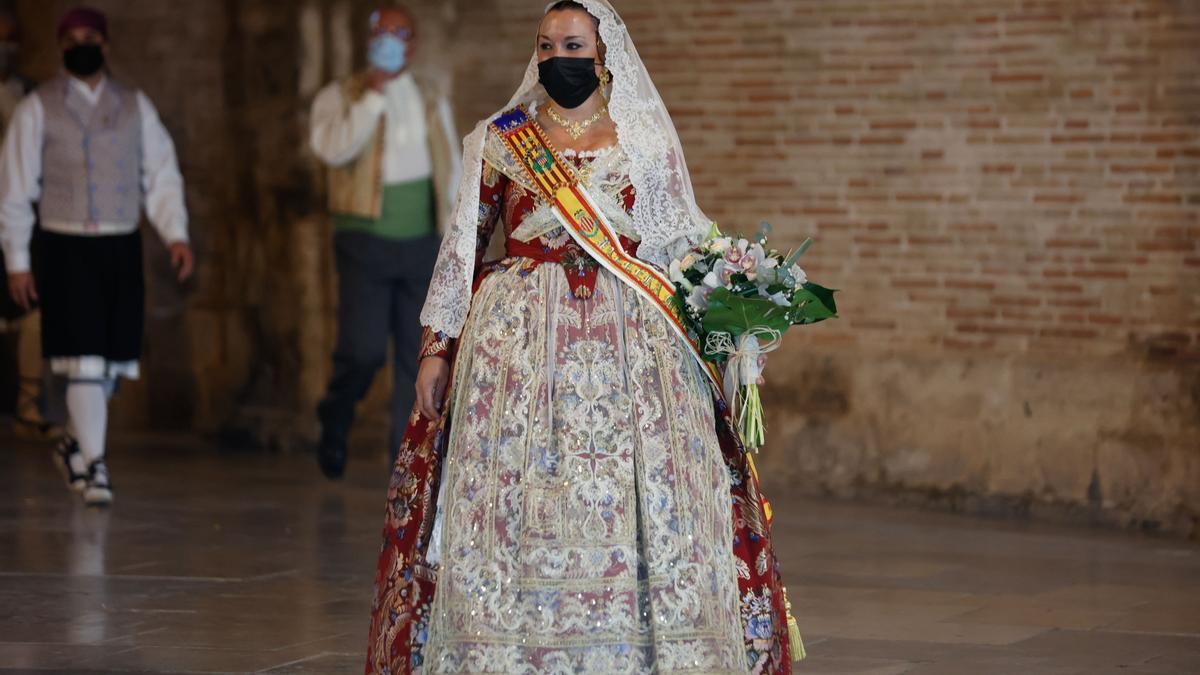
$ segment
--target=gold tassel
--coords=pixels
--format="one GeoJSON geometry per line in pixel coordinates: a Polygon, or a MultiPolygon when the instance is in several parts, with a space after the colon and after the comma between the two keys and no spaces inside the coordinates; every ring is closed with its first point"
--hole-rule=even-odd
{"type": "Polygon", "coordinates": [[[792,612],[792,606],[788,598],[786,588],[783,589],[789,642],[789,651],[793,662],[797,662],[802,660],[806,657],[806,653],[798,626],[797,622],[792,612]]]}

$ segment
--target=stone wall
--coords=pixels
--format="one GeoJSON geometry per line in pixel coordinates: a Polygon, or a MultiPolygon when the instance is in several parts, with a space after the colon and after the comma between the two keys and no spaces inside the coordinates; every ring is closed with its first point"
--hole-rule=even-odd
{"type": "MultiPolygon", "coordinates": [[[[805,265],[812,277],[841,290],[842,319],[793,333],[772,360],[766,397],[771,430],[760,464],[772,488],[851,497],[883,498],[983,513],[1012,513],[1138,526],[1200,537],[1200,72],[1200,4],[1178,0],[660,0],[619,5],[679,127],[702,206],[727,229],[751,229],[768,219],[783,246],[814,237],[805,265]]],[[[110,1],[118,68],[151,94],[180,147],[203,265],[199,280],[182,294],[167,284],[159,250],[156,260],[147,375],[120,403],[126,424],[233,431],[287,446],[294,430],[311,431],[311,410],[328,370],[332,303],[327,224],[321,210],[322,176],[303,147],[307,105],[317,85],[347,68],[361,50],[359,30],[370,3],[356,0],[145,2],[110,1]]],[[[413,1],[422,17],[425,64],[452,74],[461,131],[506,101],[523,71],[542,4],[534,0],[413,1]]],[[[62,2],[19,2],[30,38],[47,33],[62,2]]],[[[51,72],[54,55],[44,39],[28,49],[42,74],[51,72]]],[[[382,423],[379,391],[367,422],[382,423]]]]}

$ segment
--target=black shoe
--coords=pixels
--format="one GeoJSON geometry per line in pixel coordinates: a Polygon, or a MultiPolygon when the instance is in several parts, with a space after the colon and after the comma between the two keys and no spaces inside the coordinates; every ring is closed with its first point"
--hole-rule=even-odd
{"type": "Polygon", "coordinates": [[[326,478],[333,480],[340,479],[344,474],[347,458],[346,442],[323,437],[318,447],[317,454],[318,463],[322,472],[326,478]]]}
{"type": "Polygon", "coordinates": [[[110,505],[113,500],[112,486],[106,465],[102,459],[92,463],[89,468],[89,475],[83,496],[85,504],[89,506],[104,507],[110,505]]]}
{"type": "Polygon", "coordinates": [[[87,486],[89,471],[78,444],[71,436],[63,436],[53,453],[53,458],[56,466],[62,475],[67,485],[72,491],[83,494],[87,486]]]}

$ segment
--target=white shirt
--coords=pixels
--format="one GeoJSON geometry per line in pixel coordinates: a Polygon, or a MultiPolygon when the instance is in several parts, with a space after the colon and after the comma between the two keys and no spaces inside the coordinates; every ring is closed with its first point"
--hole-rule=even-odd
{"type": "MultiPolygon", "coordinates": [[[[346,109],[341,82],[335,82],[322,89],[314,100],[311,117],[310,144],[315,154],[329,166],[342,166],[353,161],[362,153],[374,134],[381,114],[386,118],[386,135],[383,154],[383,183],[388,184],[403,183],[431,177],[432,162],[428,144],[427,119],[422,95],[410,72],[386,82],[382,93],[369,89],[360,100],[346,109]]],[[[446,130],[448,138],[453,138],[453,128],[448,107],[442,101],[439,105],[439,117],[446,130]]]]}
{"type": "MultiPolygon", "coordinates": [[[[32,94],[21,100],[6,131],[0,155],[0,239],[9,272],[25,272],[30,270],[29,245],[35,220],[33,205],[41,196],[42,154],[44,135],[44,110],[38,95],[32,94]]],[[[141,164],[144,205],[148,219],[165,243],[188,242],[188,219],[184,201],[184,188],[172,140],[149,99],[139,91],[137,97],[141,121],[142,151],[141,164]]],[[[107,82],[104,78],[94,90],[78,78],[70,77],[70,85],[93,107],[97,104],[107,82]]],[[[136,230],[135,222],[120,224],[129,232],[136,230]]],[[[84,232],[84,223],[78,223],[78,232],[84,232]]]]}

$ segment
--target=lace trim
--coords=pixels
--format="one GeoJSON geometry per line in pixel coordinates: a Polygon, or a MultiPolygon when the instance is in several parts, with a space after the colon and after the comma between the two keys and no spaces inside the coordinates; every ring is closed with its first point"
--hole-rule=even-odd
{"type": "Polygon", "coordinates": [[[428,328],[424,328],[422,335],[422,339],[418,357],[418,361],[428,357],[434,357],[449,358],[454,343],[454,339],[444,333],[438,332],[428,328]]]}
{"type": "Polygon", "coordinates": [[[122,361],[110,361],[101,356],[91,355],[55,357],[49,358],[51,373],[73,379],[113,379],[119,377],[136,381],[140,376],[140,365],[138,360],[122,361]]]}
{"type": "Polygon", "coordinates": [[[483,159],[503,174],[510,180],[535,195],[539,194],[537,186],[529,179],[526,171],[516,158],[511,154],[500,139],[494,133],[488,132],[483,151],[483,159]]]}
{"type": "Polygon", "coordinates": [[[612,154],[615,150],[619,149],[619,145],[611,145],[603,148],[592,150],[577,150],[570,148],[559,150],[560,154],[565,158],[596,159],[612,154]]]}

